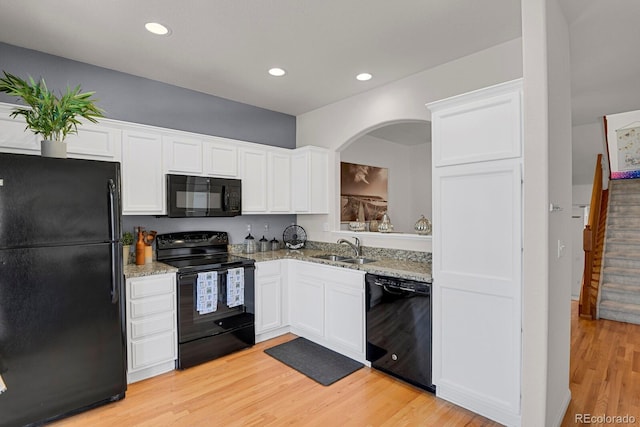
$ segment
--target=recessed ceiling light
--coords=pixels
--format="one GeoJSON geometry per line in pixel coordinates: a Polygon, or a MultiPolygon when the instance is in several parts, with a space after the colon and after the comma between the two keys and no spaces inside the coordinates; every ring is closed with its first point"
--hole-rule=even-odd
{"type": "Polygon", "coordinates": [[[270,75],[278,77],[283,76],[287,73],[286,72],[284,69],[276,67],[269,69],[269,71],[268,71],[270,75]]]}
{"type": "Polygon", "coordinates": [[[369,73],[361,73],[356,76],[356,78],[357,80],[362,81],[367,81],[371,79],[372,77],[373,76],[369,73]]]}
{"type": "Polygon", "coordinates": [[[145,28],[150,32],[157,35],[168,35],[170,31],[169,28],[159,23],[155,22],[149,22],[145,24],[145,28]]]}

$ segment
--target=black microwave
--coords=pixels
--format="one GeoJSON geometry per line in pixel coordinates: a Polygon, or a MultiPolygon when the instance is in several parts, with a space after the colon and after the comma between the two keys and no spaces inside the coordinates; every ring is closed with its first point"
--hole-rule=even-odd
{"type": "Polygon", "coordinates": [[[228,217],[241,215],[241,181],[237,179],[231,179],[207,177],[177,175],[167,174],[167,213],[169,217],[228,217]]]}

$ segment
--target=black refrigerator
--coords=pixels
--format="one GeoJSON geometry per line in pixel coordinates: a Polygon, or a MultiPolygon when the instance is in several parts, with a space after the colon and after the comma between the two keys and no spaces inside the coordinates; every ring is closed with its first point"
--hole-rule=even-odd
{"type": "Polygon", "coordinates": [[[126,388],[126,348],[124,322],[120,195],[120,163],[85,160],[45,158],[37,156],[0,153],[0,375],[7,389],[0,395],[0,426],[22,426],[55,419],[124,397],[126,388]]]}

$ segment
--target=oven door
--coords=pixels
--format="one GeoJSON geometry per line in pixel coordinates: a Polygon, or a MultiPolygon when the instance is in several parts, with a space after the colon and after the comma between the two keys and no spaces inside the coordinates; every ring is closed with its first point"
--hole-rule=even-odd
{"type": "Polygon", "coordinates": [[[254,325],[254,266],[244,266],[244,304],[232,307],[227,304],[227,269],[220,269],[212,272],[217,276],[217,302],[215,311],[204,314],[198,311],[198,274],[204,274],[208,272],[190,273],[178,273],[178,342],[181,344],[204,338],[231,332],[235,330],[254,325]]]}

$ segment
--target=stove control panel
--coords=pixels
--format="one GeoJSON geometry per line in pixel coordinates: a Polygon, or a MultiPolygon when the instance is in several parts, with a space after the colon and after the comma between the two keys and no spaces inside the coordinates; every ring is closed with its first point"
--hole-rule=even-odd
{"type": "Polygon", "coordinates": [[[228,235],[226,232],[208,231],[189,231],[185,232],[178,232],[156,235],[157,249],[203,246],[224,246],[228,245],[228,235]]]}

